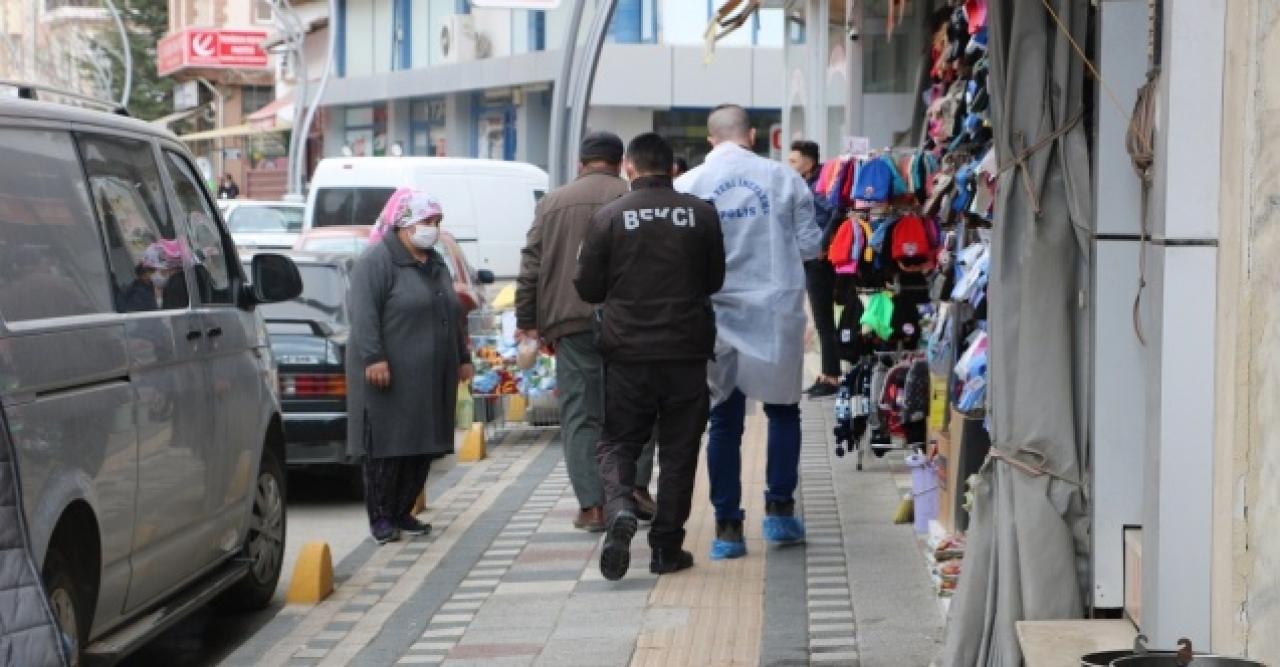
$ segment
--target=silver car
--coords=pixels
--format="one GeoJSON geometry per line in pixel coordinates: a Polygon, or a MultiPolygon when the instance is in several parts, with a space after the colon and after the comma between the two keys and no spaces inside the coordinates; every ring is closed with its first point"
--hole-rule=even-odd
{"type": "Polygon", "coordinates": [[[116,660],[187,613],[213,600],[234,608],[261,608],[272,598],[281,569],[285,534],[284,443],[275,367],[257,305],[297,297],[302,283],[294,263],[279,255],[256,255],[246,279],[233,244],[186,148],[165,130],[117,115],[21,99],[0,100],[0,268],[0,446],[16,454],[18,479],[0,478],[0,490],[18,488],[28,550],[41,575],[54,617],[73,648],[73,659],[116,660]]]}
{"type": "Polygon", "coordinates": [[[305,209],[304,203],[272,202],[236,199],[232,200],[218,200],[217,204],[237,247],[248,252],[291,249],[302,234],[305,209]]]}

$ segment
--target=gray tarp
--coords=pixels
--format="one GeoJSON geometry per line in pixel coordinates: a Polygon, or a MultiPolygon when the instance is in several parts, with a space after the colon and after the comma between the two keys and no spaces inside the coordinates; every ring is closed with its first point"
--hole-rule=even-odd
{"type": "Polygon", "coordinates": [[[65,664],[58,633],[42,587],[38,571],[31,556],[28,534],[22,512],[20,491],[14,454],[7,433],[7,425],[0,419],[0,667],[43,667],[65,664]]]}
{"type": "MultiPolygon", "coordinates": [[[[1041,476],[1002,460],[988,460],[981,473],[960,585],[952,604],[943,664],[958,667],[1017,667],[1022,661],[1014,626],[1017,621],[1081,617],[1088,541],[1084,490],[1080,485],[1086,427],[1087,310],[1081,308],[1079,295],[1088,293],[1089,238],[1092,227],[1090,164],[1083,116],[1084,63],[1039,0],[989,0],[992,110],[1000,165],[1014,164],[1022,153],[1047,138],[1058,137],[1025,160],[1026,169],[1006,170],[1000,178],[993,237],[989,311],[991,328],[990,397],[993,453],[1050,472],[1041,476]]],[[[1075,0],[1048,1],[1080,46],[1086,43],[1088,3],[1075,0]]]]}

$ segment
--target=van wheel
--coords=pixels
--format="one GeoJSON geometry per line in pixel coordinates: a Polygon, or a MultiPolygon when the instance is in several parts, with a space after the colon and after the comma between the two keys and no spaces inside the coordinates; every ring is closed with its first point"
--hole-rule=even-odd
{"type": "Polygon", "coordinates": [[[255,489],[249,530],[241,557],[251,564],[247,576],[223,594],[217,603],[220,608],[231,611],[249,611],[263,609],[269,605],[274,595],[282,569],[286,534],[285,473],[277,455],[265,448],[255,489]]]}
{"type": "Polygon", "coordinates": [[[47,557],[42,578],[54,617],[57,621],[73,667],[83,664],[82,656],[89,623],[89,612],[87,600],[83,587],[76,584],[73,569],[68,558],[59,551],[51,550],[47,557]]]}

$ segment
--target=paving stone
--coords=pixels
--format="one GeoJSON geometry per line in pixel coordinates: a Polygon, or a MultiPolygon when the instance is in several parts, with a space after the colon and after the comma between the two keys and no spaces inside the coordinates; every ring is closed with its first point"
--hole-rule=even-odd
{"type": "Polygon", "coordinates": [[[581,562],[577,568],[567,569],[563,568],[563,563],[554,563],[552,568],[516,567],[509,570],[503,578],[503,584],[510,583],[520,583],[558,581],[572,581],[577,580],[584,570],[581,562]]]}
{"type": "Polygon", "coordinates": [[[484,659],[501,658],[506,657],[537,656],[542,650],[542,645],[534,643],[491,643],[487,644],[459,644],[453,647],[449,654],[449,660],[484,659]]]}
{"type": "Polygon", "coordinates": [[[450,637],[462,637],[467,631],[466,626],[461,626],[450,628],[430,628],[425,631],[422,636],[423,639],[432,639],[450,637]]]}
{"type": "Polygon", "coordinates": [[[541,581],[509,582],[500,583],[495,590],[494,595],[499,596],[526,595],[540,595],[550,593],[567,593],[573,591],[578,583],[576,579],[570,579],[541,581]]]}
{"type": "Polygon", "coordinates": [[[634,648],[633,639],[628,638],[611,640],[603,639],[568,639],[564,640],[552,639],[544,646],[535,664],[553,667],[600,667],[629,664],[634,648]]]}
{"type": "Polygon", "coordinates": [[[523,627],[518,628],[510,627],[502,629],[469,629],[461,639],[460,644],[488,644],[505,643],[532,644],[543,645],[551,636],[553,628],[549,626],[523,627]]]}
{"type": "Polygon", "coordinates": [[[829,633],[842,633],[846,634],[853,633],[856,628],[855,623],[818,623],[816,624],[810,624],[809,629],[810,633],[814,634],[829,633]]]}
{"type": "Polygon", "coordinates": [[[424,641],[413,644],[410,650],[419,652],[434,651],[441,651],[446,652],[450,650],[455,646],[456,642],[450,641],[424,641]]]}
{"type": "Polygon", "coordinates": [[[441,613],[432,617],[432,623],[446,623],[451,622],[464,623],[472,621],[475,617],[475,613],[441,613]]]}
{"type": "Polygon", "coordinates": [[[613,639],[634,637],[643,629],[645,618],[644,611],[640,609],[605,611],[597,610],[576,610],[572,604],[567,605],[552,636],[554,640],[567,639],[613,639]]]}

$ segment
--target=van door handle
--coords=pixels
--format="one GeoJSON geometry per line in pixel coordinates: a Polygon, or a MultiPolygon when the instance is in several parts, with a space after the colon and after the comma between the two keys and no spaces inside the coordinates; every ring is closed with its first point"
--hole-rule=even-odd
{"type": "Polygon", "coordinates": [[[186,335],[186,340],[191,341],[195,341],[202,337],[203,333],[198,330],[189,330],[186,335]]]}
{"type": "Polygon", "coordinates": [[[207,333],[208,337],[213,338],[219,337],[223,335],[223,330],[219,327],[215,327],[208,330],[207,333]]]}

